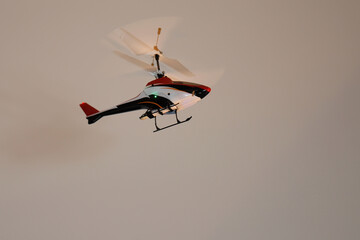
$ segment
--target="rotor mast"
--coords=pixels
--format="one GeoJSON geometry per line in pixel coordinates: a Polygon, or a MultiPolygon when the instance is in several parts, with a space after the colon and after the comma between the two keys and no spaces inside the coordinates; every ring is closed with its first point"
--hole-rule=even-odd
{"type": "MultiPolygon", "coordinates": [[[[159,37],[161,33],[161,29],[159,26],[157,33],[157,37],[155,46],[153,47],[155,51],[159,52],[154,54],[153,60],[154,58],[156,61],[158,73],[157,71],[157,78],[159,78],[163,77],[165,73],[163,72],[165,71],[161,72],[160,67],[159,61],[160,57],[161,56],[159,55],[163,53],[158,47],[158,45],[159,37]],[[159,54],[158,53],[159,53],[161,53],[159,54]]],[[[152,66],[154,66],[154,62],[153,61],[152,66]]]]}

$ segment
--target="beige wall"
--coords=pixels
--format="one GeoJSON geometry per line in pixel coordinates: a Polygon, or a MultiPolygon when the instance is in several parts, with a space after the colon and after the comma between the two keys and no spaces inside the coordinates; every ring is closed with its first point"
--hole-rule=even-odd
{"type": "MultiPolygon", "coordinates": [[[[360,157],[360,108],[360,33],[359,1],[197,1],[1,1],[0,9],[0,239],[277,239],[357,239],[360,235],[360,157]],[[103,44],[102,38],[115,28],[138,20],[157,16],[176,16],[184,19],[170,34],[163,50],[171,57],[179,58],[188,68],[201,70],[225,67],[225,73],[208,97],[193,107],[179,114],[183,118],[192,115],[193,119],[185,124],[153,135],[153,122],[137,120],[142,111],[105,118],[93,125],[88,125],[78,104],[84,100],[101,109],[120,103],[138,94],[151,78],[117,57],[103,44]]],[[[160,119],[160,124],[165,124],[173,119],[160,119]]]]}

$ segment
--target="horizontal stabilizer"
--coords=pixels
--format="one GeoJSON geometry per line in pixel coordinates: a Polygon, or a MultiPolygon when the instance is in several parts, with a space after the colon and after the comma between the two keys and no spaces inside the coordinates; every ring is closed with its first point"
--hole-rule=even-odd
{"type": "Polygon", "coordinates": [[[100,113],[101,114],[96,114],[89,117],[87,117],[88,121],[88,124],[92,124],[99,120],[99,119],[103,117],[104,116],[100,113]]]}

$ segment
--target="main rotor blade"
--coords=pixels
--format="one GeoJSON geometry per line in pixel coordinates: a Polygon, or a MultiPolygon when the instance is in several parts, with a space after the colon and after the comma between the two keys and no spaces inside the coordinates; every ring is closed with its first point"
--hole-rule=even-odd
{"type": "Polygon", "coordinates": [[[194,74],[178,61],[178,60],[165,57],[164,55],[161,55],[159,60],[168,66],[181,73],[188,77],[192,77],[195,76],[194,74]]]}
{"type": "Polygon", "coordinates": [[[113,31],[113,32],[109,34],[109,38],[113,41],[121,44],[128,48],[128,49],[136,55],[144,55],[154,51],[154,49],[149,46],[144,42],[139,39],[129,32],[122,28],[120,28],[113,31]]]}
{"type": "Polygon", "coordinates": [[[148,72],[152,73],[157,72],[156,68],[147,63],[135,58],[128,55],[117,50],[114,50],[113,52],[118,55],[118,56],[131,63],[143,69],[148,72]]]}
{"type": "Polygon", "coordinates": [[[165,74],[171,79],[175,81],[196,82],[194,83],[202,84],[207,86],[214,87],[219,81],[219,80],[223,79],[224,72],[224,68],[210,68],[212,69],[194,70],[195,77],[187,77],[181,76],[175,72],[173,73],[165,74]]]}

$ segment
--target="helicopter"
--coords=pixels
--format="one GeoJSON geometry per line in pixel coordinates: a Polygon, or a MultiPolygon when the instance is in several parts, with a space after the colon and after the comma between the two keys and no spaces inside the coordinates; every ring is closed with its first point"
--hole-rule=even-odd
{"type": "Polygon", "coordinates": [[[147,110],[139,117],[141,120],[150,119],[154,119],[155,125],[154,133],[189,121],[193,117],[191,116],[182,121],[178,117],[178,111],[188,108],[198,102],[210,93],[211,88],[197,83],[174,80],[165,74],[160,68],[160,62],[175,70],[187,76],[193,76],[195,75],[177,60],[166,57],[158,47],[159,37],[162,29],[158,27],[156,43],[153,48],[148,45],[123,28],[118,28],[115,32],[123,45],[129,49],[134,55],[150,55],[152,58],[152,63],[150,64],[117,50],[113,52],[125,60],[142,68],[156,78],[147,83],[143,91],[135,97],[111,108],[100,111],[84,101],[80,106],[85,114],[89,124],[93,124],[103,117],[142,109],[147,110]],[[157,116],[174,114],[177,122],[164,127],[159,127],[157,123],[157,116]]]}

